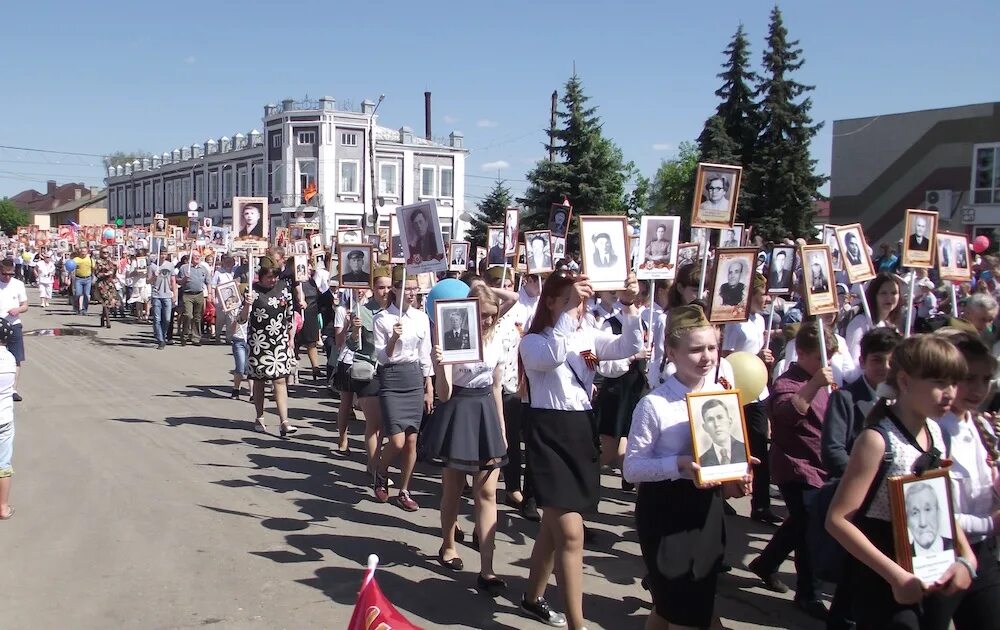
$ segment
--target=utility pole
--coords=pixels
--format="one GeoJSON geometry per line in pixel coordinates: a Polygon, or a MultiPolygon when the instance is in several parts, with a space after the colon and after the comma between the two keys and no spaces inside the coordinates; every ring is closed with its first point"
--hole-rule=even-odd
{"type": "Polygon", "coordinates": [[[550,162],[554,161],[554,136],[556,125],[556,116],[558,95],[556,90],[553,90],[551,97],[550,122],[549,137],[549,160],[550,162]]]}

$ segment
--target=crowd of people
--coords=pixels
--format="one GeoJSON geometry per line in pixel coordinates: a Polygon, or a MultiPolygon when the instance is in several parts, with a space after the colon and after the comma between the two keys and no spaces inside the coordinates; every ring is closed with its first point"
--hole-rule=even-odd
{"type": "MultiPolygon", "coordinates": [[[[292,257],[273,247],[251,266],[226,254],[210,266],[196,252],[180,257],[139,251],[120,262],[104,247],[53,263],[43,251],[17,272],[9,259],[0,264],[0,308],[6,315],[0,331],[16,364],[23,359],[18,316],[28,306],[22,278],[38,284],[40,305],[47,306],[54,291],[67,294],[76,312],[85,315],[92,300],[101,306],[103,326],[126,313],[152,324],[156,347],[210,341],[232,348],[232,398],[239,398],[248,379],[255,413],[251,429],[269,433],[268,400],[275,406],[278,435],[289,439],[297,430],[288,417],[288,398],[304,353],[314,380],[323,378],[338,398],[339,451],[348,452],[353,421],[360,410],[372,498],[410,512],[424,509],[409,491],[418,460],[441,467],[439,564],[450,571],[464,570],[459,545],[467,536],[481,557],[477,588],[494,597],[509,588],[493,558],[499,495],[524,518],[538,523],[522,610],[545,625],[584,629],[583,557],[586,521],[599,508],[602,472],[620,474],[622,490],[634,492],[636,529],[642,553],[636,572],[653,601],[645,628],[722,628],[715,606],[719,574],[725,572],[726,520],[737,517],[727,500],[750,495],[752,520],[776,528],[765,549],[746,566],[766,589],[789,592],[778,573],[781,563],[794,553],[796,607],[833,628],[1000,628],[1000,572],[997,565],[996,530],[1000,509],[997,436],[994,424],[998,305],[990,258],[978,258],[974,280],[953,290],[926,271],[901,269],[889,250],[875,261],[879,274],[864,287],[837,277],[840,310],[819,320],[808,316],[800,294],[772,296],[767,278],[791,274],[793,288],[809,281],[802,269],[770,269],[766,255],[753,276],[748,320],[719,326],[708,322],[701,263],[682,265],[672,281],[627,279],[624,290],[596,292],[571,259],[561,260],[550,275],[519,274],[484,260],[480,269],[448,274],[463,281],[480,306],[481,361],[447,364],[416,279],[399,266],[375,267],[369,289],[339,289],[331,279],[331,264],[310,264],[307,281],[297,281],[292,257]],[[956,519],[955,562],[934,583],[924,583],[895,559],[888,478],[950,466],[956,519]],[[725,408],[702,412],[720,438],[711,450],[714,464],[747,463],[743,476],[720,482],[703,479],[689,423],[689,396],[741,387],[728,357],[737,352],[757,356],[770,373],[766,388],[742,404],[749,458],[731,436],[735,419],[725,408]],[[842,568],[829,609],[823,599],[816,536],[840,546],[842,568]],[[474,530],[462,533],[456,522],[464,491],[474,497],[474,530]],[[242,284],[240,302],[230,305],[215,290],[233,280],[242,284]],[[817,534],[817,497],[833,483],[835,488],[817,534]],[[561,596],[555,607],[544,596],[553,574],[561,596]],[[788,514],[781,516],[772,505],[771,486],[776,486],[788,514]]],[[[16,392],[16,365],[12,377],[0,352],[0,519],[9,518],[9,443],[3,392],[16,392]]]]}

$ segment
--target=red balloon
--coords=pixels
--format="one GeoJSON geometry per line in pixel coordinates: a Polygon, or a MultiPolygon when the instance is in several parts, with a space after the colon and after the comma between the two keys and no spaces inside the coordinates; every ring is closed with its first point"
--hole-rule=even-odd
{"type": "Polygon", "coordinates": [[[975,238],[972,245],[973,250],[978,254],[982,253],[988,249],[990,245],[990,241],[988,237],[984,235],[980,235],[975,238]]]}

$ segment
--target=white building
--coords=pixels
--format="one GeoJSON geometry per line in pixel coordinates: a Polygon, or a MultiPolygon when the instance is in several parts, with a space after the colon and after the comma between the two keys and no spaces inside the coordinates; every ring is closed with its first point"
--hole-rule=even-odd
{"type": "Polygon", "coordinates": [[[462,133],[452,131],[445,145],[416,135],[407,127],[396,130],[378,126],[375,102],[364,100],[359,111],[338,107],[332,97],[323,97],[316,101],[298,102],[291,100],[264,107],[263,132],[257,130],[196,144],[122,166],[108,168],[109,219],[123,218],[126,225],[148,225],[156,212],[172,217],[171,223],[185,225],[188,202],[195,200],[202,209],[201,217],[211,217],[216,225],[232,225],[232,196],[268,196],[272,230],[297,215],[320,222],[326,243],[338,228],[369,224],[374,211],[380,226],[386,226],[396,207],[428,199],[436,200],[445,240],[465,234],[460,218],[464,211],[465,148],[462,133]],[[302,195],[312,182],[318,193],[305,205],[302,195]]]}

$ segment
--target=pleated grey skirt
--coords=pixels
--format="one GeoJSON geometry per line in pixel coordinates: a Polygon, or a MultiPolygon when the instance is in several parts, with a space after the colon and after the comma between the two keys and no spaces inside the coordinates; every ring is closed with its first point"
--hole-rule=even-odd
{"type": "Polygon", "coordinates": [[[409,431],[419,430],[424,408],[424,379],[419,363],[399,363],[380,366],[378,371],[379,385],[378,395],[382,413],[384,435],[389,436],[409,431]]]}

